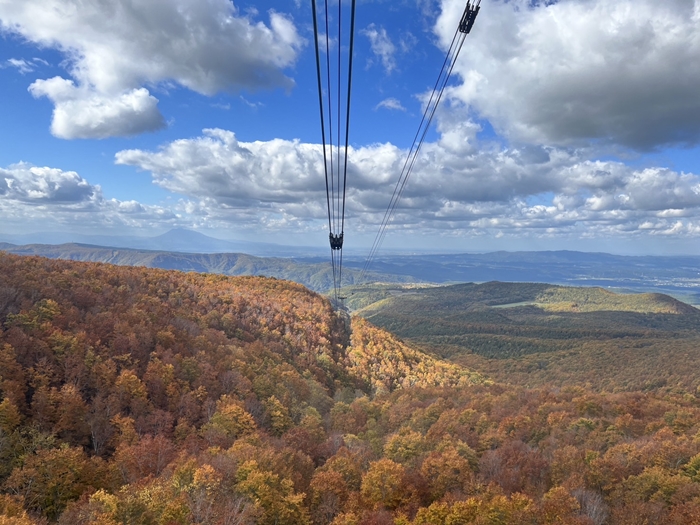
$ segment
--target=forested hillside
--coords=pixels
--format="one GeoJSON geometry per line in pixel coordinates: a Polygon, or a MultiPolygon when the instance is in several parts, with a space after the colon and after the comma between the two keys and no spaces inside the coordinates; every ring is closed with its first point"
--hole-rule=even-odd
{"type": "Polygon", "coordinates": [[[586,385],[597,390],[651,390],[696,392],[700,368],[700,310],[660,293],[619,294],[601,288],[565,287],[534,283],[493,283],[463,284],[442,287],[395,284],[349,287],[342,292],[349,297],[348,305],[373,323],[426,350],[483,373],[496,380],[526,386],[558,385],[586,385]]]}
{"type": "Polygon", "coordinates": [[[469,370],[425,354],[358,318],[351,321],[333,312],[328,300],[292,283],[263,278],[235,278],[0,254],[0,524],[22,525],[55,522],[68,525],[162,524],[414,524],[687,524],[700,522],[700,404],[694,394],[595,393],[580,387],[527,389],[494,383],[469,370]]]}

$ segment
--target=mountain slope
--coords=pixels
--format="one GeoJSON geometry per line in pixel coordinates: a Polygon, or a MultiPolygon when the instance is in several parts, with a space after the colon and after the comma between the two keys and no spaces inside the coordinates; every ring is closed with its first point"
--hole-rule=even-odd
{"type": "Polygon", "coordinates": [[[422,352],[358,318],[352,321],[332,310],[328,300],[297,284],[261,277],[229,277],[0,254],[0,523],[11,525],[228,524],[290,525],[508,523],[517,524],[691,523],[700,512],[700,400],[684,392],[599,394],[578,386],[532,390],[484,381],[481,376],[422,352]]]}
{"type": "MultiPolygon", "coordinates": [[[[335,378],[347,375],[345,362],[362,360],[369,347],[386,347],[398,366],[410,372],[415,368],[425,369],[438,363],[432,358],[394,341],[391,335],[370,327],[359,318],[352,323],[333,312],[328,300],[295,283],[262,277],[232,277],[113,266],[93,263],[78,263],[0,254],[0,321],[11,329],[2,336],[27,344],[21,332],[41,337],[63,332],[67,338],[80,334],[81,344],[88,345],[96,352],[109,350],[117,335],[115,327],[135,316],[142,318],[140,324],[146,331],[138,344],[140,355],[134,355],[134,342],[126,344],[138,367],[150,358],[148,352],[158,351],[160,334],[180,352],[187,345],[197,346],[195,340],[208,330],[220,330],[229,340],[226,344],[241,344],[255,340],[264,340],[281,352],[281,359],[295,354],[304,366],[320,360],[325,366],[323,384],[332,385],[335,378]],[[360,332],[370,334],[370,341],[354,338],[351,359],[346,348],[349,335],[347,331],[357,323],[360,332]],[[400,354],[388,347],[402,348],[400,354]],[[105,323],[98,329],[92,323],[105,323]]],[[[452,365],[439,366],[436,385],[458,384],[467,373],[452,365]]],[[[369,385],[375,378],[355,365],[348,369],[352,381],[343,386],[369,385]]],[[[387,391],[401,387],[401,381],[392,381],[387,391]]],[[[414,378],[410,384],[424,384],[414,378]]]]}
{"type": "Polygon", "coordinates": [[[442,287],[414,285],[388,285],[369,287],[350,287],[344,290],[349,306],[373,323],[424,349],[499,380],[532,386],[551,383],[561,385],[589,385],[610,390],[678,387],[693,391],[700,366],[700,311],[663,294],[616,294],[600,288],[576,288],[527,283],[493,283],[467,284],[442,287]]]}
{"type": "Polygon", "coordinates": [[[695,308],[663,294],[654,293],[622,294],[596,287],[568,287],[536,283],[516,283],[491,282],[482,284],[467,283],[449,286],[405,285],[389,285],[348,287],[343,291],[350,296],[347,303],[351,309],[378,308],[372,304],[387,299],[382,308],[393,305],[406,312],[412,303],[419,309],[423,309],[427,315],[435,314],[441,316],[449,312],[470,311],[480,308],[505,308],[521,306],[533,306],[547,311],[596,312],[606,311],[657,314],[693,314],[698,312],[695,308]]]}

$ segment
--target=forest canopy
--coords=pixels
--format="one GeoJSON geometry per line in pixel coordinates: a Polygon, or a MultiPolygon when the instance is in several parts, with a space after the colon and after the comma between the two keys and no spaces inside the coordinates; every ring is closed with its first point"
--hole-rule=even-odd
{"type": "Polygon", "coordinates": [[[295,283],[259,277],[230,277],[0,255],[0,524],[253,524],[573,524],[700,523],[700,406],[694,393],[597,392],[583,386],[523,388],[494,382],[480,374],[421,351],[361,319],[337,314],[328,300],[295,283]]]}

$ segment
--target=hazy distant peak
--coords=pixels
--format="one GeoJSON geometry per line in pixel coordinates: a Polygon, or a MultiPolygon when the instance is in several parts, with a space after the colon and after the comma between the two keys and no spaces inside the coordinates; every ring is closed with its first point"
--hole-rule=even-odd
{"type": "Polygon", "coordinates": [[[160,235],[154,237],[151,239],[165,239],[176,238],[180,240],[184,238],[191,239],[204,239],[209,240],[220,241],[220,240],[202,233],[184,228],[174,228],[160,235]]]}

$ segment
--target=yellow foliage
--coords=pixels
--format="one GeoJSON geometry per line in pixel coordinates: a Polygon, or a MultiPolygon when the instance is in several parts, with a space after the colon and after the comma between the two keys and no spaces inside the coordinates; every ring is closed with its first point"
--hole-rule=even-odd
{"type": "Polygon", "coordinates": [[[400,463],[406,464],[410,463],[426,451],[427,445],[422,435],[418,432],[408,430],[400,433],[395,434],[389,437],[384,447],[384,454],[387,458],[400,463]]]}
{"type": "Polygon", "coordinates": [[[23,507],[21,499],[16,499],[8,495],[2,494],[0,497],[0,525],[33,525],[34,523],[29,517],[23,507]]]}
{"type": "Polygon", "coordinates": [[[472,470],[469,461],[460,455],[456,448],[452,447],[441,450],[441,452],[432,452],[423,462],[421,468],[421,472],[428,482],[431,490],[431,496],[435,499],[439,499],[449,491],[462,490],[470,479],[472,470]]]}
{"type": "Polygon", "coordinates": [[[34,525],[35,521],[34,523],[26,514],[22,516],[8,517],[0,514],[0,525],[34,525]]]}
{"type": "Polygon", "coordinates": [[[237,489],[250,498],[263,510],[263,516],[259,522],[262,525],[303,525],[309,523],[308,513],[303,504],[304,494],[294,493],[293,484],[289,479],[283,479],[277,474],[260,468],[256,460],[251,460],[244,463],[239,467],[237,475],[238,480],[237,489]]]}
{"type": "Polygon", "coordinates": [[[263,403],[270,417],[272,430],[277,435],[281,435],[293,425],[293,423],[288,410],[275,396],[271,396],[263,403]]]}
{"type": "Polygon", "coordinates": [[[578,501],[563,487],[554,487],[545,494],[543,498],[543,511],[546,524],[557,524],[566,523],[569,519],[573,518],[575,514],[580,508],[578,501]]]}
{"type": "Polygon", "coordinates": [[[212,416],[209,422],[202,427],[202,433],[213,432],[220,433],[229,438],[233,439],[237,439],[242,436],[250,434],[256,431],[256,425],[252,416],[236,402],[224,396],[217,404],[217,410],[212,416]]]}
{"type": "Polygon", "coordinates": [[[121,372],[116,381],[115,386],[121,396],[123,396],[128,399],[131,398],[139,398],[143,399],[147,398],[148,393],[146,388],[142,381],[138,377],[134,371],[126,369],[121,372]]]}
{"type": "Polygon", "coordinates": [[[193,481],[193,486],[198,489],[203,489],[208,493],[212,493],[218,489],[222,480],[222,475],[215,470],[211,465],[206,464],[194,470],[193,481]]]}
{"type": "Polygon", "coordinates": [[[388,393],[400,388],[440,386],[462,386],[486,382],[482,376],[459,366],[435,358],[412,348],[397,340],[390,334],[373,326],[365,320],[357,316],[352,318],[352,335],[351,346],[348,350],[349,372],[368,383],[375,394],[388,393]]]}
{"type": "Polygon", "coordinates": [[[400,505],[407,496],[403,484],[405,470],[403,466],[388,459],[382,459],[371,463],[369,468],[362,479],[361,490],[362,497],[371,505],[377,508],[381,508],[394,509],[400,505]]]}
{"type": "Polygon", "coordinates": [[[344,513],[335,517],[331,524],[332,525],[359,525],[359,518],[353,513],[344,513]]]}

